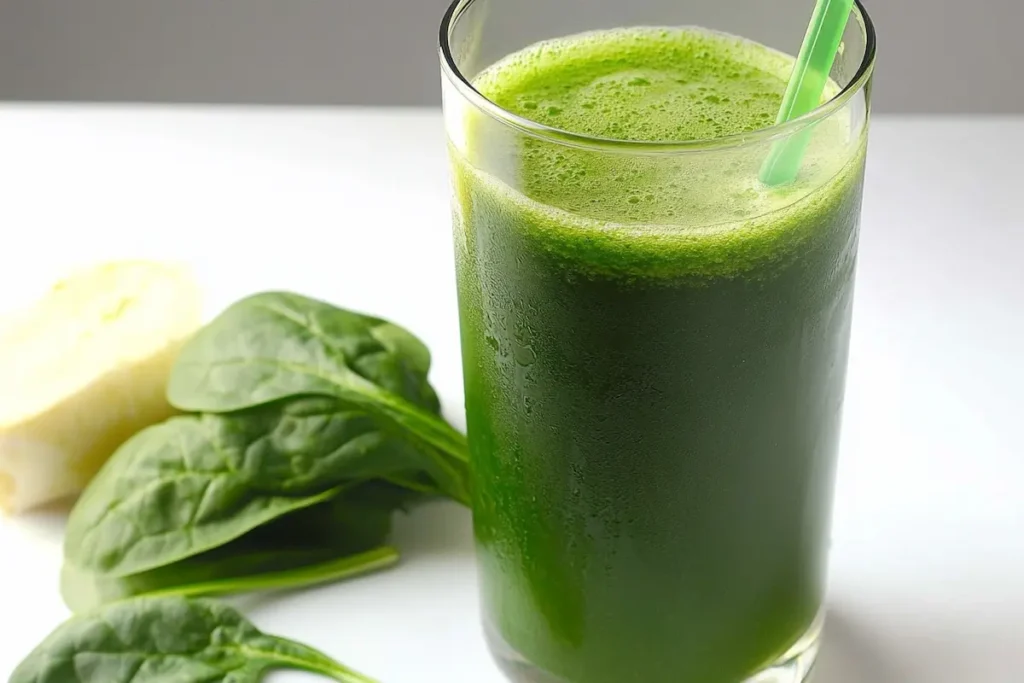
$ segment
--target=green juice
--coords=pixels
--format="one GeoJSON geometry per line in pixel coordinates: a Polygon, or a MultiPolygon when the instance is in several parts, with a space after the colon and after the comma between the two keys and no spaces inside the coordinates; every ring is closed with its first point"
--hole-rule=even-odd
{"type": "MultiPolygon", "coordinates": [[[[475,479],[474,511],[486,629],[498,656],[518,679],[577,683],[736,683],[772,664],[809,631],[822,608],[833,479],[850,327],[864,143],[850,140],[848,123],[827,120],[818,125],[799,181],[771,191],[756,180],[767,146],[704,154],[627,157],[522,135],[508,148],[468,155],[453,145],[456,245],[468,424],[475,479]]],[[[772,125],[793,60],[752,42],[700,29],[644,29],[590,33],[532,46],[488,68],[473,81],[480,93],[507,111],[560,130],[616,140],[653,141],[711,140],[772,125]]],[[[483,131],[466,121],[464,149],[483,148],[483,131]]]]}

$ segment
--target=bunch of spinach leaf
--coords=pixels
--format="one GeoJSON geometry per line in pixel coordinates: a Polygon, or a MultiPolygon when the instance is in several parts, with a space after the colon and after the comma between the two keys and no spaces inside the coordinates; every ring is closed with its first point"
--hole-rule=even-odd
{"type": "Polygon", "coordinates": [[[469,505],[468,458],[465,438],[441,417],[438,398],[427,379],[431,356],[421,341],[397,325],[294,294],[273,292],[252,296],[231,306],[187,343],[174,366],[168,388],[169,402],[186,413],[139,433],[117,451],[85,491],[71,513],[66,533],[62,594],[75,612],[136,595],[214,595],[331,581],[386,566],[398,558],[387,544],[392,514],[426,496],[443,496],[469,505]]]}

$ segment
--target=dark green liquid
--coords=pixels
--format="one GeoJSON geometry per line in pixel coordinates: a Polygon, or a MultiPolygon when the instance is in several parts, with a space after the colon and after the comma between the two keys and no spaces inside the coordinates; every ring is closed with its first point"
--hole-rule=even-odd
{"type": "MultiPolygon", "coordinates": [[[[827,132],[808,157],[806,181],[773,193],[755,185],[760,156],[709,157],[678,168],[665,158],[636,164],[522,139],[514,190],[453,152],[457,204],[456,237],[468,422],[475,472],[475,519],[487,627],[495,640],[549,675],[576,683],[735,683],[772,663],[810,627],[822,603],[834,463],[843,391],[855,263],[862,155],[829,165],[827,132]]],[[[525,51],[482,74],[476,86],[495,102],[523,116],[576,132],[637,140],[703,140],[770,124],[785,86],[787,58],[753,44],[695,31],[624,30],[573,38],[525,51]]]]}

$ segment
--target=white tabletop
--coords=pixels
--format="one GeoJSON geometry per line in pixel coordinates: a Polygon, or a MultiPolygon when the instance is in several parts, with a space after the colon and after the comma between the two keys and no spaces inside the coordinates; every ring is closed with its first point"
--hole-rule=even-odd
{"type": "MultiPolygon", "coordinates": [[[[872,133],[846,418],[835,514],[829,622],[817,683],[1018,683],[1024,679],[1024,378],[1024,119],[877,119],[872,133]]],[[[440,116],[434,111],[19,107],[0,107],[0,309],[16,304],[71,264],[119,256],[185,257],[195,263],[210,295],[210,312],[260,288],[288,288],[395,319],[425,338],[437,357],[433,378],[455,423],[462,426],[459,358],[445,163],[440,116]]],[[[500,683],[480,638],[468,512],[440,504],[399,523],[397,543],[406,560],[395,570],[329,587],[241,601],[261,628],[315,645],[386,683],[500,683]]],[[[52,512],[0,523],[0,681],[66,614],[57,594],[61,516],[52,512]]],[[[274,682],[316,680],[303,674],[272,675],[274,682]]]]}

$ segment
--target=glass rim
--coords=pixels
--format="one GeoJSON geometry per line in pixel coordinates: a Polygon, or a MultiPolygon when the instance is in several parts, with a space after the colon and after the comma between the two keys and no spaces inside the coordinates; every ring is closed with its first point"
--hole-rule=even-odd
{"type": "Polygon", "coordinates": [[[833,97],[810,112],[790,121],[747,132],[736,133],[712,139],[671,142],[621,140],[577,133],[533,121],[505,109],[480,93],[455,63],[450,43],[451,32],[462,13],[478,0],[453,0],[443,16],[439,32],[439,49],[443,74],[471,104],[491,117],[526,134],[571,146],[612,151],[653,154],[665,154],[695,152],[767,142],[787,136],[827,118],[843,107],[854,95],[865,87],[873,72],[876,55],[876,35],[874,25],[861,0],[854,0],[853,12],[860,18],[865,34],[864,56],[853,78],[833,97]]]}

